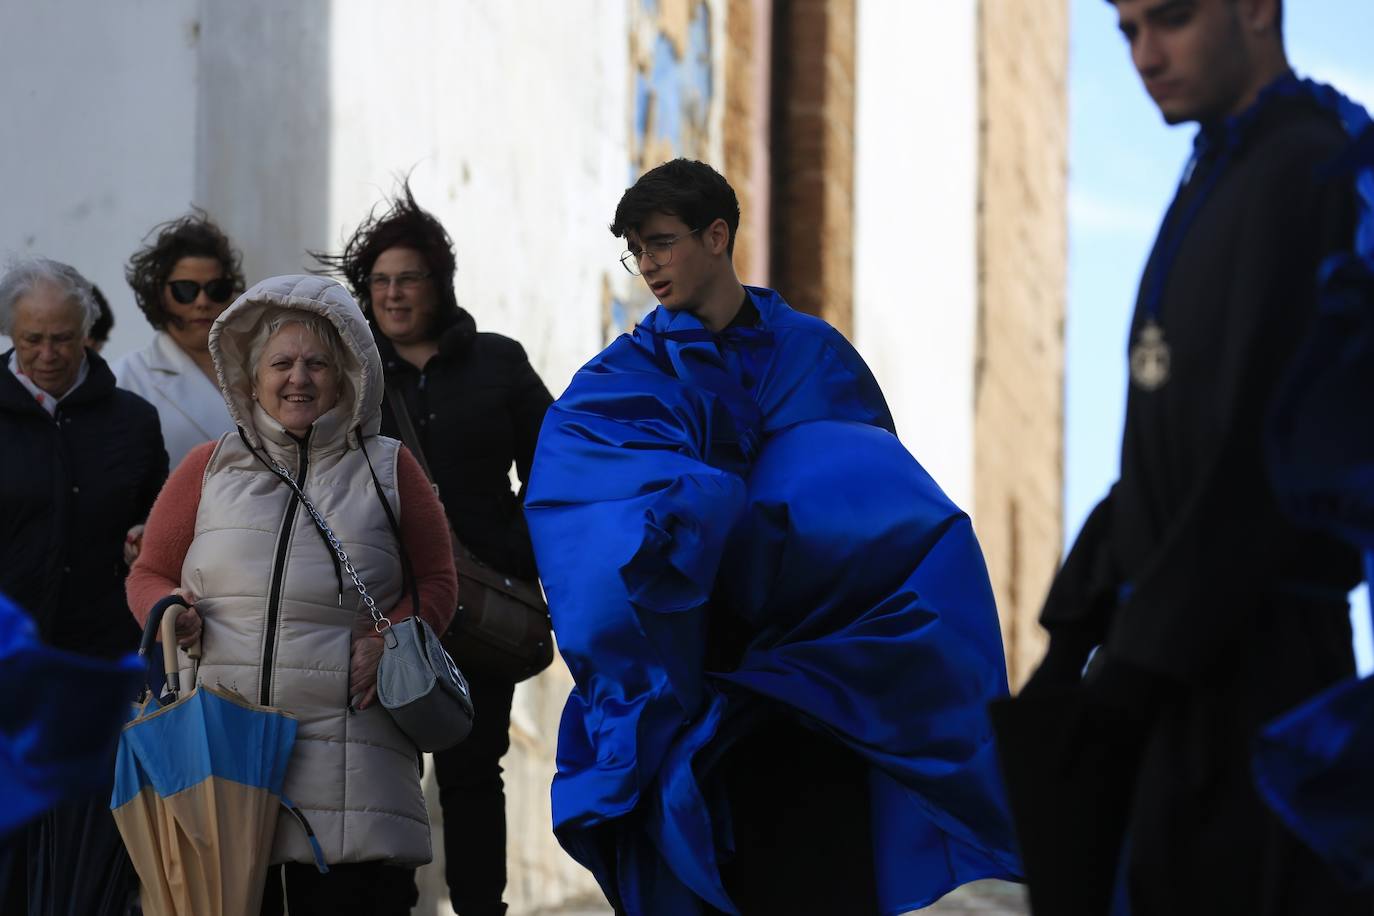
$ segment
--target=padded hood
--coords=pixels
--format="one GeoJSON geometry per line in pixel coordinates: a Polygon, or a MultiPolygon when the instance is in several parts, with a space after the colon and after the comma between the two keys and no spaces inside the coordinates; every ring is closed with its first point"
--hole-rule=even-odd
{"type": "Polygon", "coordinates": [[[340,369],[340,401],[314,424],[328,438],[339,435],[346,439],[349,432],[360,427],[365,437],[376,436],[380,429],[380,408],[384,390],[382,364],[370,327],[355,300],[337,280],[311,275],[289,275],[266,279],[251,287],[217,318],[209,334],[209,350],[214,360],[218,382],[232,420],[245,432],[254,447],[262,446],[264,422],[275,423],[251,397],[254,367],[249,364],[249,352],[260,327],[279,310],[298,310],[323,317],[337,330],[344,355],[340,369]]]}

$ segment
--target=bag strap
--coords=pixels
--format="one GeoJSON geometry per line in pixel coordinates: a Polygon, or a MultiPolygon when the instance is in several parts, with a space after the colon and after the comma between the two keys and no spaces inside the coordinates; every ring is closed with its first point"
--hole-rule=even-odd
{"type": "Polygon", "coordinates": [[[397,425],[401,440],[416,458],[435,493],[439,495],[439,490],[423,449],[420,444],[419,437],[409,412],[403,392],[395,382],[389,382],[386,386],[387,401],[390,406],[397,425]]]}
{"type": "Polygon", "coordinates": [[[365,446],[361,426],[354,430],[374,483],[374,487],[398,546],[403,571],[403,588],[409,583],[413,614],[417,619],[421,619],[418,595],[418,585],[402,535],[400,527],[389,503],[386,499],[379,479],[371,462],[365,446]]]}
{"type": "MultiPolygon", "coordinates": [[[[313,520],[335,559],[336,567],[341,564],[343,572],[347,572],[374,622],[374,628],[380,634],[390,628],[391,622],[380,610],[347,554],[342,543],[288,471],[268,455],[260,454],[248,441],[241,428],[239,434],[254,456],[287,485],[291,492],[313,520]]],[[[410,592],[414,616],[419,617],[420,610],[418,590],[395,516],[385,496],[366,449],[361,427],[355,429],[359,447],[368,465],[377,494],[396,539],[401,557],[403,579],[402,588],[410,592]]]]}

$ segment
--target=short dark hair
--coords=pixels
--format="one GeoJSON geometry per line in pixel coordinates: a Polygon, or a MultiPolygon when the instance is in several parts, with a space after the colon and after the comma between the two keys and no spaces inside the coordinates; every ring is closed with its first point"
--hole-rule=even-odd
{"type": "Polygon", "coordinates": [[[110,306],[106,298],[98,286],[92,285],[92,296],[99,310],[99,316],[93,324],[87,336],[96,342],[103,343],[107,341],[114,324],[114,317],[110,306]]]}
{"type": "MultiPolygon", "coordinates": [[[[1278,35],[1283,38],[1283,27],[1284,15],[1283,0],[1276,0],[1276,18],[1275,22],[1278,35]]],[[[1107,0],[1108,4],[1115,5],[1116,0],[1107,0]]]]}
{"type": "Polygon", "coordinates": [[[193,207],[190,213],[154,227],[145,238],[145,245],[131,257],[125,269],[125,279],[133,290],[137,303],[155,330],[163,330],[171,319],[164,305],[163,288],[175,265],[185,257],[213,258],[219,262],[225,276],[232,280],[235,293],[242,292],[245,286],[241,265],[241,254],[232,247],[228,238],[203,209],[193,207]],[[147,238],[156,235],[149,244],[147,238]]]}
{"type": "Polygon", "coordinates": [[[724,177],[709,165],[700,161],[678,158],[662,164],[645,173],[624,193],[617,206],[610,231],[614,236],[624,238],[631,230],[637,230],[653,213],[662,213],[678,217],[694,231],[707,227],[717,219],[724,219],[730,231],[726,252],[732,255],[740,219],[740,210],[736,194],[724,177]]]}
{"type": "Polygon", "coordinates": [[[343,276],[367,317],[372,318],[372,305],[369,278],[377,258],[390,248],[399,247],[417,250],[424,259],[439,299],[429,336],[435,337],[457,321],[459,310],[453,285],[456,261],[452,239],[437,218],[419,206],[406,179],[401,182],[400,194],[388,201],[386,210],[378,217],[375,206],[348,240],[342,253],[309,252],[327,271],[343,276]]]}

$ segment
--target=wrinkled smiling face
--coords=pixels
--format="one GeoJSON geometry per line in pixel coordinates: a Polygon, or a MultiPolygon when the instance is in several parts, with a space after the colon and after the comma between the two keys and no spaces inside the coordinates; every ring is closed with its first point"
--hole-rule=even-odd
{"type": "Polygon", "coordinates": [[[1128,44],[1133,63],[1147,91],[1169,125],[1190,121],[1211,122],[1239,112],[1254,79],[1254,61],[1247,45],[1236,0],[1115,0],[1119,29],[1128,44]]]}
{"type": "Polygon", "coordinates": [[[303,437],[317,419],[336,405],[339,394],[339,367],[335,365],[329,349],[311,330],[301,324],[286,324],[270,337],[255,368],[255,391],[258,401],[267,413],[289,431],[303,437]]]}
{"type": "Polygon", "coordinates": [[[79,304],[63,297],[58,288],[49,283],[41,283],[16,301],[11,334],[20,370],[43,391],[56,397],[64,396],[76,382],[83,359],[84,335],[82,329],[83,310],[79,304]]]}

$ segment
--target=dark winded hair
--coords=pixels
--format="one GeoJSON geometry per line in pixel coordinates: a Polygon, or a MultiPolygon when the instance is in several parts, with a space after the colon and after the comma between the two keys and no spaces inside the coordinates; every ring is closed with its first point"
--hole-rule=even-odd
{"type": "Polygon", "coordinates": [[[372,318],[372,303],[369,279],[378,256],[391,248],[400,247],[418,251],[424,259],[438,298],[433,327],[427,332],[433,338],[456,322],[459,310],[453,285],[456,263],[452,239],[437,218],[419,206],[406,180],[401,183],[400,195],[386,202],[388,208],[378,217],[375,207],[349,238],[342,253],[337,255],[311,251],[311,255],[331,273],[336,273],[344,278],[366,315],[372,318]]]}
{"type": "Polygon", "coordinates": [[[614,219],[609,228],[613,235],[623,238],[632,230],[636,231],[655,212],[679,217],[693,231],[707,227],[717,219],[724,219],[730,231],[727,252],[732,255],[740,218],[740,211],[737,196],[725,178],[709,165],[699,161],[679,158],[660,165],[642,175],[623,195],[616,209],[614,219]]]}
{"type": "Polygon", "coordinates": [[[91,292],[99,311],[99,316],[93,324],[87,336],[93,340],[102,343],[107,342],[114,324],[114,317],[108,301],[98,286],[92,285],[91,292]]]}
{"type": "Polygon", "coordinates": [[[242,292],[245,286],[241,265],[241,254],[233,248],[227,236],[200,208],[192,208],[191,212],[177,219],[158,225],[145,236],[145,245],[130,258],[125,270],[125,279],[133,290],[137,303],[154,329],[163,330],[171,318],[164,305],[163,288],[174,267],[183,257],[211,257],[219,262],[225,276],[232,280],[235,294],[242,292]],[[155,235],[149,244],[146,239],[155,235]]]}

